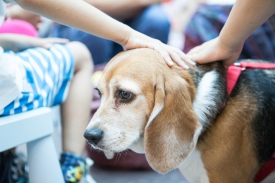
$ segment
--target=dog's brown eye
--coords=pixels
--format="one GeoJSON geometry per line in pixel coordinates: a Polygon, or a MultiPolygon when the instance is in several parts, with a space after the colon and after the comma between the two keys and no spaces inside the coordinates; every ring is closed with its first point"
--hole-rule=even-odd
{"type": "Polygon", "coordinates": [[[133,93],[126,90],[120,89],[118,89],[115,93],[115,97],[117,100],[117,102],[122,103],[128,103],[132,101],[135,97],[135,93],[134,95],[133,93]]]}
{"type": "Polygon", "coordinates": [[[121,90],[120,91],[120,95],[122,99],[130,99],[131,97],[131,93],[127,91],[121,90]]]}
{"type": "Polygon", "coordinates": [[[101,97],[101,93],[99,89],[97,88],[95,88],[95,89],[100,97],[101,97]]]}

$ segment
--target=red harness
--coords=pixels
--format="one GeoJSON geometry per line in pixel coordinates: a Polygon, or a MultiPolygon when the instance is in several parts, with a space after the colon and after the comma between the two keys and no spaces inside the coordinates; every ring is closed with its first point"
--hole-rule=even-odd
{"type": "MultiPolygon", "coordinates": [[[[255,63],[243,62],[239,62],[241,63],[236,63],[236,64],[229,67],[227,73],[227,90],[229,95],[232,91],[240,75],[243,70],[252,69],[275,69],[275,64],[269,63],[255,63]]],[[[258,183],[264,180],[275,168],[275,152],[274,152],[270,160],[263,165],[254,178],[254,182],[257,183],[258,183]]]]}

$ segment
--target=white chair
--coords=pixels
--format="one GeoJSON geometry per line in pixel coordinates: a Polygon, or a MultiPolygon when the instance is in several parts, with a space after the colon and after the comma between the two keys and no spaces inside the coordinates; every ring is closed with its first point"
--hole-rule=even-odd
{"type": "Polygon", "coordinates": [[[40,108],[34,110],[18,114],[5,117],[0,117],[0,152],[4,151],[22,144],[27,144],[27,151],[29,171],[29,177],[30,183],[64,183],[63,177],[54,143],[52,137],[53,129],[53,125],[51,113],[51,108],[40,108]]]}

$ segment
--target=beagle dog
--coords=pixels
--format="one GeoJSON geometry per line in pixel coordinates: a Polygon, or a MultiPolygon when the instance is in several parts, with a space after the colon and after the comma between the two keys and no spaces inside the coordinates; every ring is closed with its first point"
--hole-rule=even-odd
{"type": "Polygon", "coordinates": [[[145,153],[148,162],[153,169],[160,173],[166,173],[177,168],[190,183],[250,183],[259,169],[272,155],[275,149],[275,70],[247,70],[243,72],[230,96],[227,96],[226,77],[226,71],[220,62],[215,62],[190,68],[188,71],[177,66],[169,67],[157,52],[150,49],[143,48],[122,52],[114,57],[106,66],[102,76],[98,83],[97,90],[101,97],[101,104],[88,125],[84,135],[92,147],[106,152],[110,157],[113,152],[119,152],[129,149],[139,153],[145,153]]]}

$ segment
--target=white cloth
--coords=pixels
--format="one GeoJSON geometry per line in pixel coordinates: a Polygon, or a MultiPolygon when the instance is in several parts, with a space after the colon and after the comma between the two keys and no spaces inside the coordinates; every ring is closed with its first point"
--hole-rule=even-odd
{"type": "Polygon", "coordinates": [[[0,0],[0,28],[2,24],[5,16],[5,6],[6,6],[4,2],[0,0]]]}
{"type": "Polygon", "coordinates": [[[12,0],[0,0],[0,28],[4,20],[5,14],[5,8],[6,4],[4,3],[17,4],[12,0]]]}
{"type": "MultiPolygon", "coordinates": [[[[22,71],[20,62],[17,57],[14,56],[16,55],[10,54],[0,53],[1,54],[2,54],[0,61],[0,110],[4,108],[6,106],[21,94],[22,88],[22,78],[26,78],[22,76],[22,71]]],[[[3,50],[0,46],[1,50],[0,52],[3,52],[3,50]]]]}
{"type": "MultiPolygon", "coordinates": [[[[2,47],[0,45],[0,110],[2,109],[15,99],[15,98],[19,96],[21,92],[23,87],[22,86],[24,76],[22,74],[22,67],[20,63],[16,57],[12,54],[5,54],[2,47]]],[[[13,1],[7,0],[0,0],[0,27],[2,24],[4,19],[5,13],[5,9],[6,3],[5,5],[4,1],[8,3],[13,3],[13,1]]]]}

